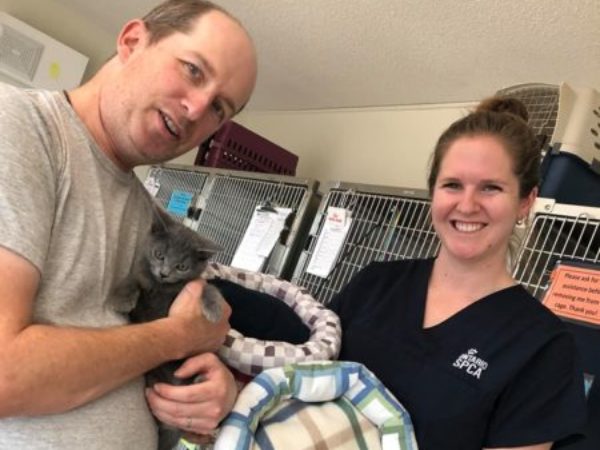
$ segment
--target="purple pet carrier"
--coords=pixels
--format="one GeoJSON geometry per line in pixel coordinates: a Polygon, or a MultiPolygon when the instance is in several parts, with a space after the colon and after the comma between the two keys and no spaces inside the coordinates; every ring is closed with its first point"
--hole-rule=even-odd
{"type": "Polygon", "coordinates": [[[294,176],[298,160],[298,156],[288,151],[235,122],[231,121],[225,124],[206,142],[200,145],[195,162],[196,165],[246,171],[277,174],[294,176]]]}

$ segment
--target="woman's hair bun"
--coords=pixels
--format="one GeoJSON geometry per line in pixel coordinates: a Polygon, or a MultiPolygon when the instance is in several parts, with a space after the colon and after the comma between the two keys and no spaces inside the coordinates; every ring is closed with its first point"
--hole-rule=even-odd
{"type": "Polygon", "coordinates": [[[527,123],[529,116],[526,106],[518,99],[509,97],[497,97],[491,97],[484,100],[478,105],[475,112],[486,112],[509,113],[521,118],[527,123]]]}

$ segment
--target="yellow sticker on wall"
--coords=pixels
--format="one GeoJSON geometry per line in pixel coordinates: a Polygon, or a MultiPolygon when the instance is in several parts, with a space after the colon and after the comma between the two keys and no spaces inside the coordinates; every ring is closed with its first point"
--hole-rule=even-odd
{"type": "Polygon", "coordinates": [[[52,62],[49,67],[49,75],[51,79],[56,80],[60,77],[61,68],[59,63],[57,62],[52,62]]]}

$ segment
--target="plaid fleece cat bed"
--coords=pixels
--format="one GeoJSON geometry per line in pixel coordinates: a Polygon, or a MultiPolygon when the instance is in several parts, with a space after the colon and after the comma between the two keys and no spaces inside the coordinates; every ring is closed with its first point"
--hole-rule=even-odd
{"type": "Polygon", "coordinates": [[[310,329],[310,336],[307,342],[300,344],[292,344],[282,341],[262,340],[246,336],[232,328],[226,338],[224,345],[219,349],[218,354],[228,366],[246,375],[255,375],[266,369],[299,362],[335,359],[339,353],[341,342],[341,328],[339,319],[336,314],[326,308],[301,288],[271,275],[247,271],[211,262],[203,274],[206,279],[218,278],[228,280],[250,289],[266,293],[279,299],[287,304],[310,329]]]}
{"type": "Polygon", "coordinates": [[[294,450],[307,449],[348,450],[353,449],[418,450],[410,417],[404,408],[369,370],[359,363],[326,361],[294,364],[266,370],[260,374],[241,391],[233,410],[223,423],[213,450],[264,450],[277,449],[294,450]]]}

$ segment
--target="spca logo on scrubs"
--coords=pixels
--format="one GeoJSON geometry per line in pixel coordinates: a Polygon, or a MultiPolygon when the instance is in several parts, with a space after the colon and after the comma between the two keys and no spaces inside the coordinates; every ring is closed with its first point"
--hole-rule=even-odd
{"type": "Polygon", "coordinates": [[[482,372],[487,369],[488,363],[482,359],[477,356],[478,351],[472,348],[465,353],[459,356],[453,364],[453,367],[463,370],[468,374],[479,379],[480,379],[482,372]]]}

